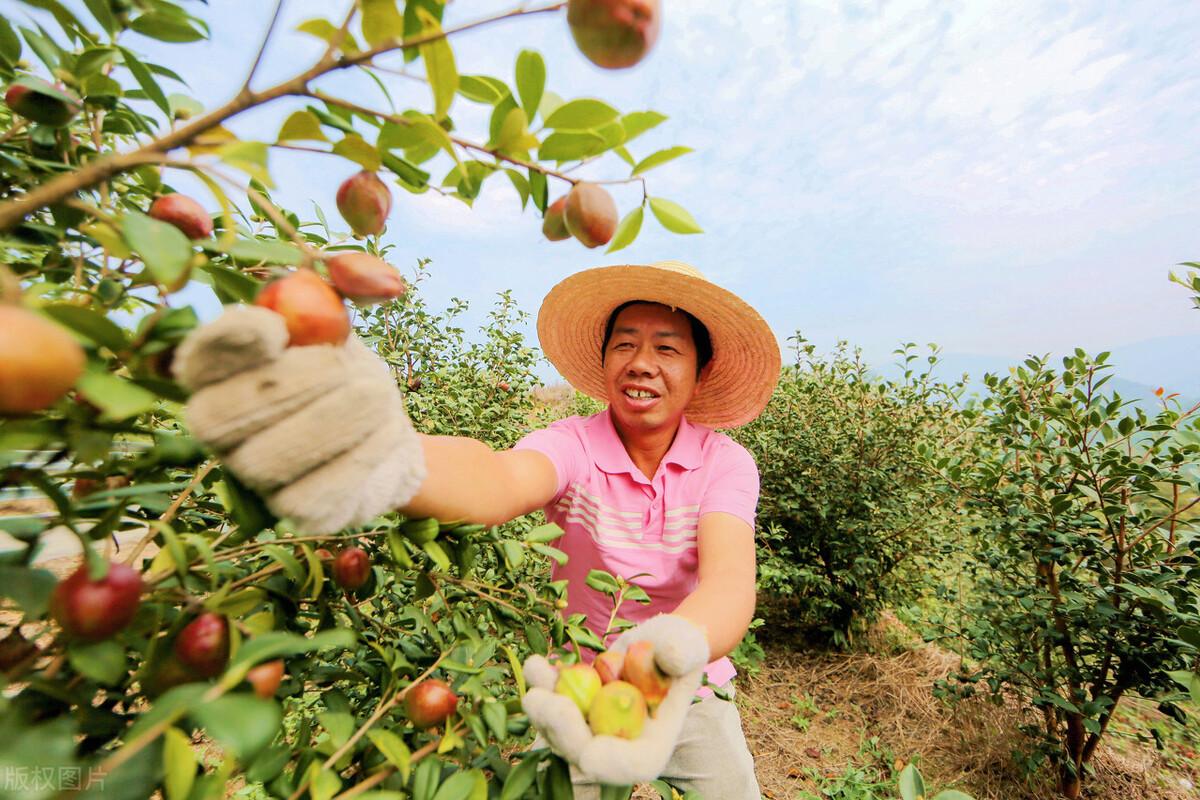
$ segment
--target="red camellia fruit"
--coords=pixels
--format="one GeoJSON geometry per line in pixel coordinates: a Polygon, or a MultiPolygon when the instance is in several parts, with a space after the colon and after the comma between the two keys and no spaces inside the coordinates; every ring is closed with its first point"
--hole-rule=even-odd
{"type": "Polygon", "coordinates": [[[601,678],[597,671],[590,665],[578,663],[560,669],[554,691],[571,699],[579,708],[581,712],[586,715],[602,685],[601,678]]]}
{"type": "Polygon", "coordinates": [[[339,253],[324,258],[332,284],[342,295],[359,305],[370,305],[402,296],[407,288],[404,279],[394,267],[376,256],[363,252],[352,251],[339,253]]]}
{"type": "Polygon", "coordinates": [[[34,313],[13,305],[0,304],[0,414],[22,414],[44,409],[56,401],[72,387],[83,371],[86,359],[83,349],[65,329],[34,313]]]}
{"type": "Polygon", "coordinates": [[[64,127],[81,111],[81,106],[77,98],[64,90],[32,76],[27,76],[9,87],[5,94],[5,103],[13,112],[34,122],[53,127],[64,127]]]}
{"type": "Polygon", "coordinates": [[[213,232],[212,218],[198,202],[189,196],[177,193],[171,193],[157,198],[152,204],[148,212],[151,217],[170,224],[177,228],[191,239],[204,239],[210,237],[213,232]]]}
{"type": "Polygon", "coordinates": [[[357,547],[349,547],[339,552],[333,563],[332,572],[334,580],[338,585],[348,590],[356,590],[366,583],[370,575],[370,560],[365,551],[357,547]]]}
{"type": "Polygon", "coordinates": [[[604,684],[620,679],[624,660],[624,656],[621,652],[607,651],[595,657],[593,665],[604,684]]]}
{"type": "Polygon", "coordinates": [[[338,210],[355,233],[361,236],[376,235],[382,232],[391,209],[392,197],[390,190],[376,174],[370,171],[364,170],[346,179],[340,186],[336,195],[336,203],[338,210]]]}
{"type": "Polygon", "coordinates": [[[174,652],[179,661],[198,676],[207,678],[216,676],[223,671],[228,661],[230,648],[229,635],[229,624],[226,616],[213,612],[204,612],[186,626],[180,632],[175,641],[174,652]]]}
{"type": "Polygon", "coordinates": [[[618,223],[617,209],[614,201],[607,191],[595,184],[580,182],[575,185],[567,195],[564,207],[564,218],[567,230],[589,249],[608,243],[614,234],[618,223]]]}
{"type": "Polygon", "coordinates": [[[570,238],[571,234],[567,229],[564,217],[564,212],[567,196],[564,195],[553,202],[546,210],[542,229],[545,237],[552,241],[560,241],[570,238]]]}
{"type": "Polygon", "coordinates": [[[252,686],[256,695],[265,699],[273,698],[280,684],[284,673],[284,663],[282,659],[276,659],[258,665],[250,669],[247,674],[246,679],[252,686]]]}
{"type": "Polygon", "coordinates": [[[647,713],[647,705],[641,692],[633,685],[625,681],[619,680],[604,684],[595,697],[587,717],[590,729],[596,734],[615,736],[627,739],[635,739],[640,736],[644,726],[647,713]]]}
{"type": "Polygon", "coordinates": [[[408,718],[419,728],[427,728],[441,723],[457,709],[458,697],[447,683],[436,679],[426,679],[409,691],[405,698],[405,708],[408,718]]]}
{"type": "Polygon", "coordinates": [[[143,584],[139,573],[127,565],[110,562],[106,575],[98,580],[90,580],[86,563],[55,587],[50,604],[51,613],[69,636],[85,641],[94,642],[107,639],[130,623],[138,610],[143,584]]]}
{"type": "Polygon", "coordinates": [[[661,28],[660,0],[567,0],[567,19],[573,37],[581,52],[596,65],[608,69],[629,68],[642,60],[655,44],[661,28]]]}
{"type": "Polygon", "coordinates": [[[638,688],[644,697],[648,707],[653,712],[665,697],[670,687],[670,680],[658,667],[655,661],[653,643],[648,641],[639,641],[630,645],[624,659],[622,673],[623,679],[638,688]]]}
{"type": "Polygon", "coordinates": [[[290,336],[289,345],[296,346],[343,343],[349,335],[351,327],[348,313],[342,299],[332,287],[312,270],[300,269],[264,287],[255,301],[257,305],[270,309],[283,316],[290,336]]]}

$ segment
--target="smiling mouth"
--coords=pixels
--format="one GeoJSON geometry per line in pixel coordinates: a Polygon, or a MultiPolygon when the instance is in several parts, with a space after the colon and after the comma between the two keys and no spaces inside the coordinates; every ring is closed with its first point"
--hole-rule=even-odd
{"type": "Polygon", "coordinates": [[[628,397],[632,399],[654,399],[658,398],[658,395],[647,390],[633,389],[626,389],[623,393],[628,397]]]}

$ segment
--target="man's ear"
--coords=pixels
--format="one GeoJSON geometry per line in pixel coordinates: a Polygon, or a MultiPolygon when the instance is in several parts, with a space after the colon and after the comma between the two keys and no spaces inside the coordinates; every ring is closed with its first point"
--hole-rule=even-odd
{"type": "Polygon", "coordinates": [[[708,363],[701,369],[697,378],[695,390],[693,396],[701,391],[703,386],[707,381],[713,366],[713,361],[710,359],[708,363]]]}

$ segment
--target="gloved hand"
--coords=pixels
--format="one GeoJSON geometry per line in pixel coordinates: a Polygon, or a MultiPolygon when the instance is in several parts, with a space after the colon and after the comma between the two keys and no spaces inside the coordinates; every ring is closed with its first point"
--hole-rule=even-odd
{"type": "Polygon", "coordinates": [[[342,345],[287,347],[288,335],[282,316],[262,307],[236,307],[190,334],[179,346],[172,369],[180,384],[193,393],[184,414],[192,435],[212,448],[243,483],[261,494],[274,514],[290,519],[303,533],[331,533],[407,504],[426,476],[422,447],[404,410],[402,397],[387,366],[353,335],[342,345]]]}
{"type": "Polygon", "coordinates": [[[641,737],[631,740],[605,735],[593,735],[576,703],[565,695],[556,694],[557,670],[542,656],[532,656],[525,662],[524,672],[529,688],[523,700],[524,710],[552,750],[577,767],[586,781],[623,786],[657,779],[666,767],[674,751],[694,696],[701,683],[703,671],[710,653],[706,636],[700,628],[682,617],[666,614],[656,616],[621,635],[609,650],[624,653],[633,642],[645,640],[653,641],[656,664],[672,680],[670,688],[653,717],[647,718],[641,737]]]}

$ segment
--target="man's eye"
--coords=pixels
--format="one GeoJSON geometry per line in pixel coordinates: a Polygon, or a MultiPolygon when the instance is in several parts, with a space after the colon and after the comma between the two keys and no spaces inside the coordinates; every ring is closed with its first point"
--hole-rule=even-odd
{"type": "Polygon", "coordinates": [[[659,350],[663,351],[676,352],[675,348],[665,345],[661,345],[663,346],[659,346],[659,350]]]}

